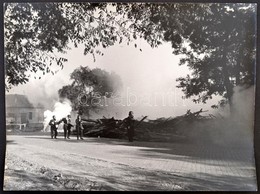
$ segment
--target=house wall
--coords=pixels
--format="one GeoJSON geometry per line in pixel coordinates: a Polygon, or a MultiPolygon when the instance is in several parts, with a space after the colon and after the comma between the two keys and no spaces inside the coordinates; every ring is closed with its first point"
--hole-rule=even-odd
{"type": "Polygon", "coordinates": [[[10,123],[13,119],[14,123],[16,123],[20,124],[29,122],[30,123],[42,123],[44,120],[44,109],[42,108],[25,108],[11,107],[7,107],[6,110],[6,116],[7,120],[6,121],[10,123]]]}

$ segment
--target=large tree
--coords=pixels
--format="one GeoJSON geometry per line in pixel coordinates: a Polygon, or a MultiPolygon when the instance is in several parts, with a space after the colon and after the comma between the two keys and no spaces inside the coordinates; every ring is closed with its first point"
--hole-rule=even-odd
{"type": "MultiPolygon", "coordinates": [[[[180,65],[187,65],[190,69],[192,73],[186,76],[178,79],[180,87],[184,93],[186,98],[193,97],[193,101],[197,103],[201,102],[204,103],[215,95],[223,96],[223,100],[219,101],[219,105],[230,104],[231,113],[234,107],[232,102],[233,90],[235,86],[239,86],[248,87],[254,84],[255,77],[256,33],[256,4],[206,4],[186,3],[174,4],[168,3],[164,4],[147,4],[144,8],[137,5],[127,7],[129,13],[133,13],[128,17],[136,19],[133,25],[139,34],[149,41],[152,46],[156,46],[160,44],[164,41],[171,42],[174,54],[181,55],[180,65]],[[150,34],[154,36],[161,37],[160,41],[152,38],[150,34]],[[145,25],[139,25],[141,19],[145,25]]],[[[213,106],[218,108],[218,105],[213,106]]]]}
{"type": "Polygon", "coordinates": [[[228,103],[232,110],[233,87],[243,85],[249,86],[254,84],[256,23],[256,4],[192,3],[114,3],[110,4],[102,3],[44,3],[6,4],[5,17],[5,59],[7,84],[16,85],[27,81],[27,70],[48,72],[53,61],[62,66],[66,60],[53,55],[54,51],[64,52],[71,41],[76,46],[81,43],[85,44],[85,53],[101,54],[99,50],[94,50],[100,46],[107,47],[117,42],[122,42],[123,38],[129,41],[139,38],[145,39],[153,48],[165,42],[171,42],[174,54],[182,55],[181,65],[186,64],[193,73],[178,79],[179,85],[187,98],[193,97],[194,102],[205,102],[214,95],[222,95],[223,99],[220,104],[228,103]]]}
{"type": "Polygon", "coordinates": [[[59,53],[63,53],[67,51],[72,44],[76,47],[80,44],[85,44],[84,54],[102,54],[99,48],[105,48],[112,45],[117,41],[121,42],[123,38],[128,36],[128,31],[122,23],[120,23],[116,17],[116,11],[112,9],[112,4],[100,3],[6,3],[4,7],[4,33],[5,55],[4,53],[5,63],[6,89],[10,88],[14,86],[28,82],[29,74],[39,72],[56,74],[51,66],[58,65],[61,70],[67,59],[59,56],[59,53]]]}
{"type": "Polygon", "coordinates": [[[84,114],[89,117],[90,115],[90,111],[94,111],[96,112],[104,107],[104,98],[109,98],[122,89],[122,81],[120,77],[115,72],[110,73],[104,70],[97,68],[91,70],[88,66],[84,67],[80,66],[80,67],[74,70],[71,74],[70,78],[73,82],[71,84],[64,86],[58,91],[60,98],[65,98],[69,99],[72,103],[72,107],[74,111],[79,111],[80,114],[84,114]]]}
{"type": "Polygon", "coordinates": [[[194,99],[194,102],[202,102],[204,103],[214,95],[220,95],[224,97],[222,101],[220,101],[220,105],[228,103],[232,113],[234,109],[232,98],[235,86],[249,87],[254,84],[255,66],[255,60],[256,48],[255,44],[256,34],[256,13],[255,6],[250,6],[243,4],[228,4],[224,5],[220,4],[209,4],[207,12],[203,12],[193,17],[183,25],[184,27],[181,36],[184,40],[188,40],[189,45],[175,50],[176,53],[186,55],[181,61],[181,65],[186,64],[191,68],[192,74],[178,79],[180,82],[179,87],[181,87],[187,97],[196,96],[198,97],[194,99]],[[192,24],[192,32],[186,25],[192,24]]]}

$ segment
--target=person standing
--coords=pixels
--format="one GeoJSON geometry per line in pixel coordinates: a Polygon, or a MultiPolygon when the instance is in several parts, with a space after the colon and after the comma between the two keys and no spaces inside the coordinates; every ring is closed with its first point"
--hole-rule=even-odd
{"type": "Polygon", "coordinates": [[[69,115],[67,115],[67,117],[62,119],[61,121],[65,124],[63,125],[64,133],[64,138],[67,139],[65,138],[70,139],[71,128],[73,125],[71,123],[71,116],[69,115]]]}
{"type": "Polygon", "coordinates": [[[66,117],[62,118],[61,122],[62,120],[63,123],[64,137],[65,140],[67,137],[67,125],[68,127],[67,123],[67,119],[66,117]]]}
{"type": "Polygon", "coordinates": [[[83,129],[81,116],[78,114],[75,122],[76,124],[77,138],[78,141],[80,137],[81,140],[83,140],[83,129]]]}
{"type": "Polygon", "coordinates": [[[51,131],[51,136],[52,140],[53,138],[57,139],[57,131],[59,123],[56,121],[56,117],[54,114],[53,117],[50,121],[49,123],[51,131]]]}
{"type": "Polygon", "coordinates": [[[134,132],[134,121],[135,123],[134,118],[134,116],[133,111],[130,111],[128,117],[124,119],[124,120],[126,124],[128,138],[129,142],[133,142],[134,132]]]}
{"type": "Polygon", "coordinates": [[[67,117],[67,139],[70,139],[71,129],[73,126],[71,123],[71,117],[69,114],[67,117]]]}

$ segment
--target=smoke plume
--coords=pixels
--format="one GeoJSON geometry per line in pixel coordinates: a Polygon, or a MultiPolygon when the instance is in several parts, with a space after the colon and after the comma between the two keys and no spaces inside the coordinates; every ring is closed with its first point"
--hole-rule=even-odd
{"type": "Polygon", "coordinates": [[[220,145],[225,146],[237,146],[237,145],[241,146],[253,147],[253,143],[254,119],[254,111],[255,93],[253,86],[249,88],[241,87],[234,87],[234,94],[232,98],[235,110],[231,115],[228,105],[214,113],[218,118],[205,122],[197,122],[192,124],[189,135],[194,141],[201,142],[209,142],[220,145]]]}
{"type": "Polygon", "coordinates": [[[48,126],[49,122],[55,114],[57,121],[58,121],[65,117],[69,114],[71,114],[72,109],[70,101],[66,99],[65,99],[60,102],[56,102],[54,105],[54,107],[53,111],[47,110],[44,113],[44,131],[49,131],[48,126]]]}

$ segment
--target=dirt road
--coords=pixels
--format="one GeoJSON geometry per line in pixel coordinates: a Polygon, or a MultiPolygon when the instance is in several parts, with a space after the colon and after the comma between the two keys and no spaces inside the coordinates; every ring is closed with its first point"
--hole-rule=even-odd
{"type": "Polygon", "coordinates": [[[74,136],[69,140],[60,137],[58,140],[52,139],[48,136],[18,135],[7,135],[7,156],[6,162],[7,166],[4,185],[4,190],[104,190],[114,191],[118,190],[141,191],[169,190],[182,191],[256,191],[256,181],[253,150],[247,147],[222,147],[198,145],[179,143],[125,142],[125,140],[121,140],[97,138],[86,138],[81,141],[77,141],[74,136]]]}

